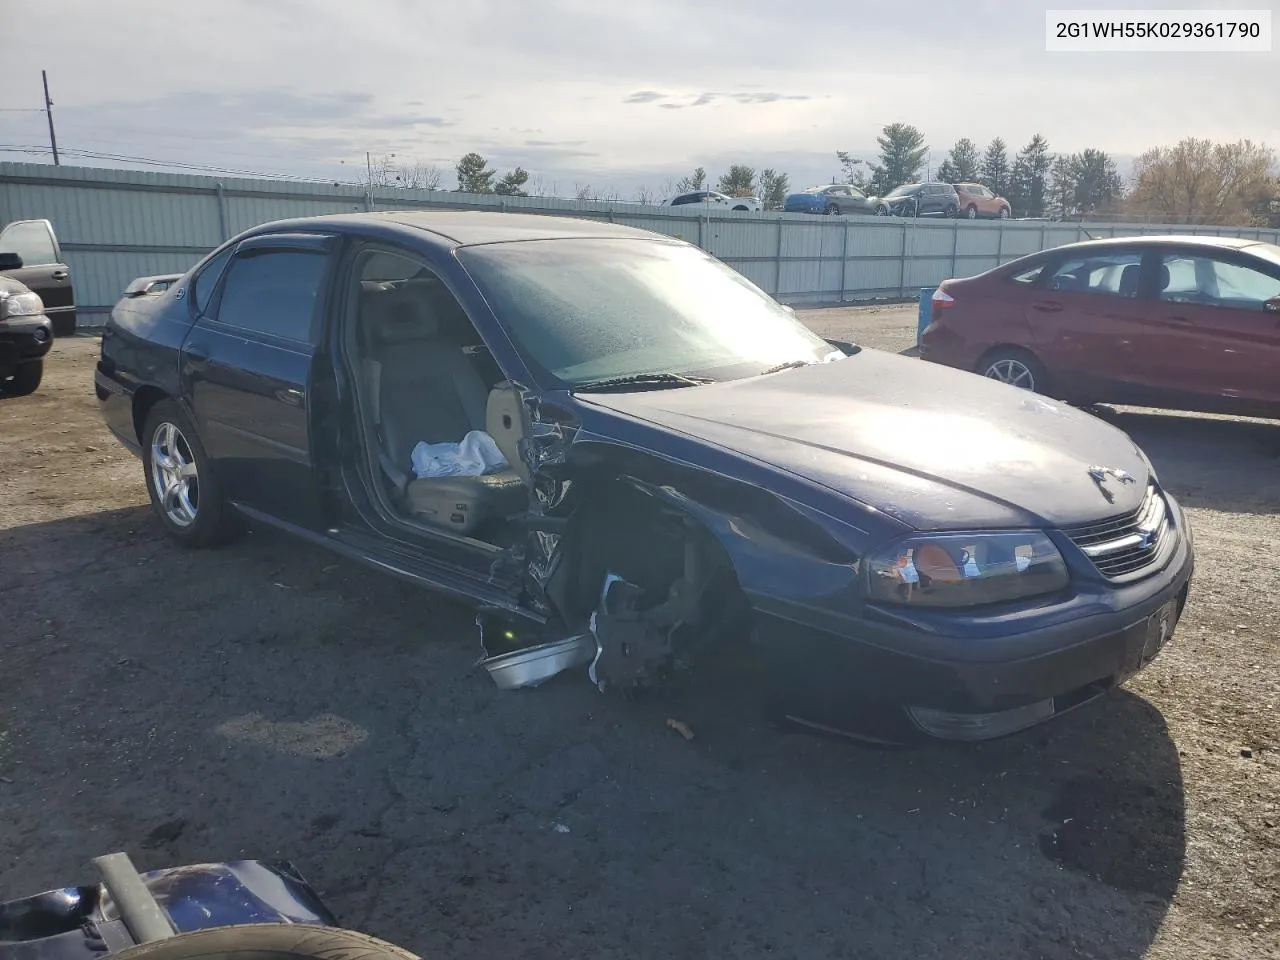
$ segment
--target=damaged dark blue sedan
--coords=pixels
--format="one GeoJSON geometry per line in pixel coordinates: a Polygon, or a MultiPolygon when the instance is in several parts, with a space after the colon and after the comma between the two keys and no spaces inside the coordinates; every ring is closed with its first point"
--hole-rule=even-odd
{"type": "Polygon", "coordinates": [[[689,244],[647,232],[586,220],[474,212],[387,212],[291,220],[258,226],[223,245],[185,275],[134,289],[115,309],[103,337],[95,388],[111,431],[140,456],[156,517],[177,541],[202,546],[230,538],[245,518],[273,525],[377,567],[477,603],[500,657],[545,644],[552,664],[583,664],[601,687],[649,685],[717,644],[755,644],[781,713],[810,726],[895,743],[921,734],[968,741],[1011,733],[1097,697],[1144,667],[1169,639],[1186,601],[1194,560],[1187,519],[1130,437],[1089,415],[985,378],[818,337],[741,275],[689,244]]]}

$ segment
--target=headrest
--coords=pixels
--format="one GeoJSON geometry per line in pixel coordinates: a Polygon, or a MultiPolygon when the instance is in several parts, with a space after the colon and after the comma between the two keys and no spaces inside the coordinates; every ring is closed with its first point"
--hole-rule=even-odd
{"type": "Polygon", "coordinates": [[[1171,282],[1171,274],[1167,264],[1161,264],[1160,273],[1160,290],[1163,291],[1167,289],[1171,282]]]}
{"type": "Polygon", "coordinates": [[[362,316],[364,324],[374,340],[381,343],[400,343],[434,338],[438,335],[439,323],[434,310],[428,301],[417,293],[408,293],[392,290],[366,294],[362,299],[362,316]]]}

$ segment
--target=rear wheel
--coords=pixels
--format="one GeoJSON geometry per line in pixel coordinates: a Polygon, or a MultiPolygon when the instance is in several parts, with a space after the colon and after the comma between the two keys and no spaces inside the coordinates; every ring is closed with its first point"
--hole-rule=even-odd
{"type": "Polygon", "coordinates": [[[836,215],[840,212],[837,204],[833,203],[827,203],[825,210],[825,215],[836,215]]]}
{"type": "Polygon", "coordinates": [[[995,349],[981,359],[975,371],[984,376],[1020,388],[1044,394],[1048,388],[1048,376],[1042,364],[1029,352],[1016,348],[1009,347],[995,349]]]}
{"type": "Polygon", "coordinates": [[[975,205],[970,204],[966,209],[966,218],[972,220],[977,219],[977,209],[975,205]]]}
{"type": "Polygon", "coordinates": [[[878,205],[874,213],[878,216],[888,216],[890,212],[887,205],[878,205]]]}
{"type": "Polygon", "coordinates": [[[153,510],[168,534],[183,545],[197,547],[224,542],[232,537],[238,528],[237,519],[223,498],[220,486],[194,428],[180,407],[170,399],[156,404],[148,414],[142,437],[144,471],[153,510]]]}
{"type": "Polygon", "coordinates": [[[44,364],[43,360],[27,361],[19,365],[8,379],[0,379],[0,394],[8,396],[26,396],[35,392],[42,380],[44,364]]]}
{"type": "Polygon", "coordinates": [[[417,956],[397,946],[354,931],[308,925],[264,923],[198,930],[128,948],[114,955],[119,960],[255,960],[418,960],[417,956]]]}
{"type": "Polygon", "coordinates": [[[954,205],[947,206],[944,217],[953,219],[958,217],[959,212],[958,207],[954,205]]]}

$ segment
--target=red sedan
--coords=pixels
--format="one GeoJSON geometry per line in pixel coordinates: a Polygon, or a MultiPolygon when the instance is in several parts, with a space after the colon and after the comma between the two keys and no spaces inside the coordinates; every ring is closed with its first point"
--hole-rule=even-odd
{"type": "Polygon", "coordinates": [[[1183,236],[1157,236],[1099,240],[1070,244],[1024,257],[974,277],[944,280],[932,297],[932,320],[921,335],[921,356],[927,360],[963,369],[1079,405],[1104,402],[1251,416],[1280,417],[1280,246],[1248,239],[1183,236]]]}

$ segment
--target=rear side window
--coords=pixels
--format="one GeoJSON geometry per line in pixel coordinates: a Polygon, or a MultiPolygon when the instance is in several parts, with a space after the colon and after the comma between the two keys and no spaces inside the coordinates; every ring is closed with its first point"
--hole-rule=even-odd
{"type": "Polygon", "coordinates": [[[1020,284],[1029,285],[1034,284],[1044,271],[1047,265],[1044,261],[1009,275],[1006,279],[1012,282],[1020,284]]]}
{"type": "Polygon", "coordinates": [[[58,262],[56,249],[53,238],[48,226],[42,221],[25,221],[11,224],[0,233],[0,252],[17,253],[22,259],[24,267],[50,265],[58,262]]]}
{"type": "Polygon", "coordinates": [[[259,333],[305,343],[311,343],[313,320],[328,257],[320,252],[292,250],[274,250],[238,256],[230,264],[217,308],[217,320],[222,323],[259,333]]]}
{"type": "Polygon", "coordinates": [[[1136,297],[1138,293],[1142,256],[1141,252],[1135,251],[1064,260],[1053,273],[1048,284],[1051,289],[1066,292],[1079,292],[1136,297]]]}
{"type": "Polygon", "coordinates": [[[234,244],[219,253],[204,266],[196,276],[192,284],[192,302],[197,313],[202,314],[207,310],[214,291],[228,261],[234,251],[234,244]]]}

